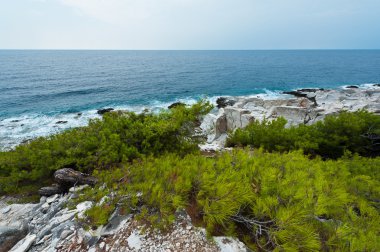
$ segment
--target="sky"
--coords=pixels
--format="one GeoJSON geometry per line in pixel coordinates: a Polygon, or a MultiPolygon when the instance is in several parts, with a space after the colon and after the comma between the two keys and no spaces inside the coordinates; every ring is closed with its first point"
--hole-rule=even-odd
{"type": "Polygon", "coordinates": [[[159,49],[187,49],[191,50],[216,49],[236,49],[240,50],[251,49],[380,49],[380,0],[0,0],[0,49],[7,49],[159,49]]]}

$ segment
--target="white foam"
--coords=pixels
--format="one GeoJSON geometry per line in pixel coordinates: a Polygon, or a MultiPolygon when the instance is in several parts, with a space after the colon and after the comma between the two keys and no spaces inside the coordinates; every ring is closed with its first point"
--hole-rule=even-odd
{"type": "Polygon", "coordinates": [[[4,150],[9,149],[23,142],[23,141],[33,139],[42,136],[46,136],[60,132],[66,129],[83,126],[87,125],[89,120],[93,118],[98,118],[100,117],[95,110],[83,112],[80,116],[76,113],[68,114],[62,114],[51,116],[36,114],[25,115],[17,117],[8,118],[0,121],[0,149],[4,150]],[[67,122],[65,123],[56,123],[60,121],[67,122]]]}
{"type": "MultiPolygon", "coordinates": [[[[97,114],[97,110],[91,110],[87,111],[84,111],[80,113],[71,113],[59,114],[51,116],[40,114],[31,114],[8,118],[4,119],[0,121],[0,150],[8,150],[25,141],[37,138],[43,136],[47,136],[61,132],[67,129],[84,126],[88,125],[89,119],[100,118],[102,117],[97,114]],[[60,121],[64,123],[56,123],[60,121]]],[[[180,102],[191,105],[196,103],[197,99],[189,98],[178,99],[171,102],[166,102],[152,101],[148,106],[137,106],[139,105],[131,106],[127,105],[109,106],[116,110],[133,111],[131,112],[141,113],[147,109],[153,113],[157,113],[162,110],[165,109],[174,102],[180,102]]]]}
{"type": "MultiPolygon", "coordinates": [[[[86,111],[83,111],[80,116],[76,113],[68,113],[55,115],[51,116],[39,114],[31,114],[8,118],[4,119],[0,121],[0,150],[7,150],[12,148],[26,140],[34,139],[34,138],[58,133],[64,130],[77,127],[86,126],[89,120],[95,118],[101,118],[101,116],[97,114],[97,110],[90,110],[86,111]],[[68,121],[65,123],[57,124],[58,121],[68,121]]],[[[140,113],[147,109],[152,112],[156,113],[166,108],[174,102],[180,102],[191,105],[196,103],[199,100],[192,97],[187,97],[168,102],[153,101],[144,106],[138,105],[123,105],[109,106],[117,110],[125,110],[140,113]]],[[[281,99],[289,96],[277,90],[275,91],[264,89],[265,93],[242,96],[239,97],[255,97],[263,99],[281,99]]],[[[219,97],[234,97],[221,95],[219,96],[205,97],[199,97],[210,101],[216,108],[216,102],[219,97]]],[[[360,88],[367,89],[380,89],[371,83],[366,84],[358,85],[360,88]]],[[[217,113],[217,109],[213,109],[212,113],[217,113]]],[[[345,86],[340,87],[344,88],[345,86]]]]}

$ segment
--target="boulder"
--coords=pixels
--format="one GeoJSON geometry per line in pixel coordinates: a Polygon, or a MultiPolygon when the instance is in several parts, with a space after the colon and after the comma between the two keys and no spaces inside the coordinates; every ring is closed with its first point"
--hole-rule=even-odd
{"type": "Polygon", "coordinates": [[[224,108],[228,106],[233,106],[236,102],[235,100],[224,97],[219,97],[216,101],[218,109],[219,108],[224,108]]]}
{"type": "Polygon", "coordinates": [[[69,188],[75,185],[83,185],[87,184],[89,185],[93,185],[97,183],[97,179],[96,178],[72,169],[70,168],[65,168],[57,170],[54,174],[54,180],[62,186],[62,187],[69,188]]]}
{"type": "Polygon", "coordinates": [[[0,226],[0,252],[6,252],[10,250],[15,244],[25,237],[27,231],[26,229],[22,229],[10,226],[0,226]]]}
{"type": "Polygon", "coordinates": [[[185,106],[187,105],[181,102],[174,102],[176,103],[172,103],[172,104],[168,106],[168,109],[170,109],[181,106],[185,106]]]}
{"type": "Polygon", "coordinates": [[[344,88],[357,89],[359,88],[359,87],[355,85],[349,85],[344,88]]]}
{"type": "Polygon", "coordinates": [[[97,112],[97,114],[102,115],[106,113],[110,112],[114,110],[113,108],[106,108],[104,109],[99,109],[97,112]]]}
{"type": "MultiPolygon", "coordinates": [[[[243,127],[242,124],[242,115],[246,114],[250,114],[250,111],[248,110],[232,107],[226,107],[225,110],[227,125],[227,130],[231,130],[232,131],[238,128],[242,128],[243,127]]],[[[245,122],[247,121],[247,117],[246,116],[243,120],[245,122]]]]}
{"type": "Polygon", "coordinates": [[[59,194],[63,193],[67,191],[67,188],[63,187],[59,185],[54,185],[47,187],[43,187],[38,191],[41,196],[46,196],[48,197],[52,195],[59,194]]]}

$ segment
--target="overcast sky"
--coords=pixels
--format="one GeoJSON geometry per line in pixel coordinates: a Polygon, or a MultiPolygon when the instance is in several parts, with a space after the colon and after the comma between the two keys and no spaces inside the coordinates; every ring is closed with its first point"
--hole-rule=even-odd
{"type": "Polygon", "coordinates": [[[157,49],[357,49],[362,48],[367,49],[380,48],[380,0],[0,0],[0,48],[7,49],[157,49]]]}

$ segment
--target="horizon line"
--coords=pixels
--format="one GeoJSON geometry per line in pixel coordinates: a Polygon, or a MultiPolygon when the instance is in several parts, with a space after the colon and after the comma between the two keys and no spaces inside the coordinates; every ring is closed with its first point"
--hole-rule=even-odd
{"type": "Polygon", "coordinates": [[[294,48],[272,49],[121,49],[99,48],[95,49],[85,48],[0,48],[1,51],[49,51],[88,51],[323,51],[327,51],[338,50],[342,51],[349,50],[380,50],[380,48],[309,48],[299,49],[294,48]]]}

